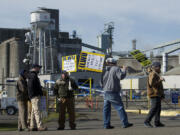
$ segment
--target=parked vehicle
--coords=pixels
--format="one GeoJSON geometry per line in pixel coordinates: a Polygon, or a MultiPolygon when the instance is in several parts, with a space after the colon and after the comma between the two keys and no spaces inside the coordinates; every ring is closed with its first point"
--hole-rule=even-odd
{"type": "Polygon", "coordinates": [[[17,103],[16,98],[10,97],[2,97],[0,100],[0,110],[5,110],[8,115],[15,115],[18,110],[18,106],[17,103]]]}

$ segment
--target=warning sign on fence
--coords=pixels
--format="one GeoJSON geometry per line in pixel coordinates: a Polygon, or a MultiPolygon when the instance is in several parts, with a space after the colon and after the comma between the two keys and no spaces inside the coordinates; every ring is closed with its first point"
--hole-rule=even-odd
{"type": "Polygon", "coordinates": [[[172,95],[172,103],[174,104],[178,104],[179,93],[175,92],[173,92],[172,95]]]}
{"type": "Polygon", "coordinates": [[[77,70],[77,56],[76,55],[72,55],[70,56],[66,56],[62,57],[62,70],[64,70],[68,72],[76,72],[77,70]]]}
{"type": "Polygon", "coordinates": [[[40,105],[40,110],[43,111],[47,111],[47,104],[46,97],[44,96],[42,96],[40,102],[41,100],[40,105]]]}
{"type": "Polygon", "coordinates": [[[82,51],[80,55],[79,63],[78,68],[78,69],[85,70],[93,71],[98,72],[102,72],[103,68],[104,61],[105,57],[105,55],[96,53],[86,52],[82,51]]]}

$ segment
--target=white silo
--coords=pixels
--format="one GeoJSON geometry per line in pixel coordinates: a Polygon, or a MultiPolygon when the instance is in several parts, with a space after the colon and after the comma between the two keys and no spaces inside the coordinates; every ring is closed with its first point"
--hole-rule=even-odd
{"type": "Polygon", "coordinates": [[[41,74],[44,74],[46,71],[46,54],[47,56],[46,50],[47,46],[46,45],[46,30],[50,25],[50,13],[49,13],[46,11],[39,9],[39,10],[32,12],[31,13],[31,22],[33,37],[33,63],[37,63],[42,66],[41,74]]]}

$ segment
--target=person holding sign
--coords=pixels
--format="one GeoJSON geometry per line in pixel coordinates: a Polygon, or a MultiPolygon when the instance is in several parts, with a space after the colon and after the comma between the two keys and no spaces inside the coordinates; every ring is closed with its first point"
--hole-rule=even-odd
{"type": "Polygon", "coordinates": [[[66,108],[69,115],[69,125],[72,131],[76,129],[75,118],[75,112],[74,101],[74,97],[73,90],[79,89],[75,82],[68,74],[68,72],[64,71],[63,71],[61,75],[61,78],[57,80],[55,84],[54,91],[55,95],[56,95],[59,102],[60,111],[59,112],[59,123],[58,121],[59,126],[57,130],[64,130],[65,126],[65,120],[66,108]]]}
{"type": "Polygon", "coordinates": [[[116,60],[112,58],[108,58],[106,61],[107,66],[106,67],[105,71],[103,71],[102,79],[101,80],[101,84],[105,92],[104,97],[104,106],[103,111],[104,125],[104,129],[113,129],[114,127],[110,125],[111,115],[111,103],[118,113],[122,123],[124,129],[132,126],[134,125],[128,122],[128,118],[126,113],[124,107],[120,94],[121,89],[120,84],[120,80],[124,79],[126,76],[126,68],[124,65],[122,69],[121,68],[116,66],[117,61],[116,60]]]}
{"type": "Polygon", "coordinates": [[[150,71],[149,69],[149,74],[147,82],[147,92],[148,96],[150,99],[151,104],[151,108],[145,120],[144,125],[147,127],[151,128],[153,127],[150,122],[155,115],[155,122],[154,120],[155,127],[164,127],[165,125],[160,122],[161,105],[161,101],[164,97],[164,93],[162,81],[164,81],[164,78],[160,77],[161,69],[161,64],[158,62],[154,62],[152,65],[152,67],[150,71]]]}

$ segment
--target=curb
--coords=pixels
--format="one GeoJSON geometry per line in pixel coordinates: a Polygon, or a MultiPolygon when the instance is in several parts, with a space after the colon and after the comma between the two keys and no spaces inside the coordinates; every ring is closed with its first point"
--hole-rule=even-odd
{"type": "MultiPolygon", "coordinates": [[[[175,110],[174,111],[172,110],[168,111],[161,111],[161,116],[179,116],[180,114],[180,109],[179,111],[175,110]]],[[[127,108],[126,112],[130,113],[143,114],[148,114],[149,110],[140,110],[142,109],[136,110],[128,110],[127,108]]]]}

